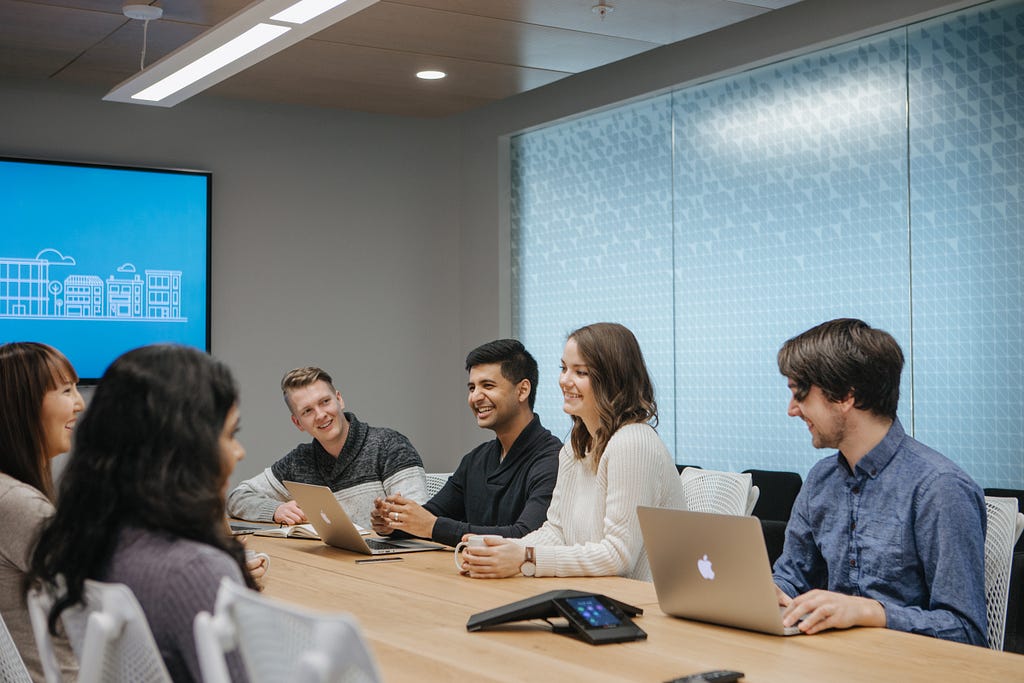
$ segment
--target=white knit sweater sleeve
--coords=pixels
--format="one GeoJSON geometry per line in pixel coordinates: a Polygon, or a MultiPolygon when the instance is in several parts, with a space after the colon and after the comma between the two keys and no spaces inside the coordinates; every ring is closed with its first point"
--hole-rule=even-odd
{"type": "Polygon", "coordinates": [[[581,466],[589,467],[589,465],[575,460],[570,442],[565,442],[559,453],[559,463],[556,481],[547,513],[547,518],[543,525],[520,539],[515,539],[524,546],[540,546],[565,545],[566,541],[562,526],[564,514],[572,514],[572,491],[577,469],[581,466]]]}
{"type": "Polygon", "coordinates": [[[581,492],[588,478],[589,462],[562,458],[557,482],[548,514],[548,521],[542,528],[520,540],[520,544],[535,546],[537,576],[586,576],[617,575],[649,580],[650,573],[636,511],[637,505],[684,508],[685,500],[681,484],[670,454],[656,432],[647,424],[632,424],[620,428],[608,442],[596,475],[590,484],[603,499],[603,506],[590,504],[581,509],[579,502],[589,497],[581,492]],[[602,531],[590,539],[577,532],[581,526],[602,531]],[[571,545],[562,539],[574,539],[571,545]]]}

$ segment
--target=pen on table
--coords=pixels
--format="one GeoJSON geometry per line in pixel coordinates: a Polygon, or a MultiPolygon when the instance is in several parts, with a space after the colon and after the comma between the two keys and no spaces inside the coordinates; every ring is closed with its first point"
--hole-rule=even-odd
{"type": "Polygon", "coordinates": [[[359,559],[355,561],[357,564],[366,563],[394,562],[403,561],[403,557],[380,557],[378,558],[371,558],[359,559]]]}

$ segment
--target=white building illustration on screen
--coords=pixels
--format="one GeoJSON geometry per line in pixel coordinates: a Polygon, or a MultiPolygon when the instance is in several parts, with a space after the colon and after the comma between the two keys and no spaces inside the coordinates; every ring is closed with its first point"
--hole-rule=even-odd
{"type": "Polygon", "coordinates": [[[78,265],[73,257],[65,256],[55,249],[46,248],[33,258],[0,256],[0,317],[128,321],[188,322],[188,318],[183,315],[181,298],[182,270],[146,269],[139,275],[134,264],[124,263],[105,279],[94,274],[65,274],[60,270],[78,265]]]}

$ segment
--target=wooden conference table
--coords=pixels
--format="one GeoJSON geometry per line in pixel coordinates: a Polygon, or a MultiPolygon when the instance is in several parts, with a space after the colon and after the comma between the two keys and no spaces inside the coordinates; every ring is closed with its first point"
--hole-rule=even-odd
{"type": "Polygon", "coordinates": [[[859,628],[810,636],[777,637],[668,617],[658,607],[653,584],[617,577],[475,580],[456,574],[451,551],[402,554],[400,562],[354,563],[365,556],[329,547],[317,541],[249,536],[247,547],[269,553],[273,561],[264,583],[267,596],[322,611],[347,611],[358,618],[386,681],[460,681],[468,683],[483,681],[588,681],[666,681],[682,675],[716,669],[742,670],[748,682],[783,681],[787,683],[831,681],[1024,681],[1024,655],[1011,654],[883,629],[859,628]],[[468,633],[465,626],[470,615],[547,591],[568,588],[603,594],[643,608],[645,614],[634,621],[648,633],[648,640],[594,647],[567,636],[553,634],[543,621],[525,622],[495,630],[468,633]]]}

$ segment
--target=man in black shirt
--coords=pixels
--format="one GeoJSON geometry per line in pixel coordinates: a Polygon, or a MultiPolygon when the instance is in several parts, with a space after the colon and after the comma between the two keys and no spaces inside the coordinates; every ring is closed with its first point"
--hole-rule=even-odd
{"type": "Polygon", "coordinates": [[[539,417],[533,413],[538,375],[537,362],[518,340],[504,339],[485,344],[470,352],[465,362],[468,373],[468,404],[480,427],[494,431],[496,438],[479,446],[467,454],[443,488],[423,506],[399,494],[377,499],[371,517],[374,531],[384,536],[397,532],[455,546],[465,533],[490,534],[518,538],[540,527],[544,523],[557,475],[560,441],[540,424],[539,417]]]}

